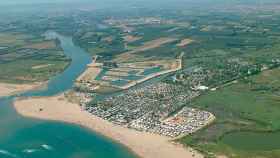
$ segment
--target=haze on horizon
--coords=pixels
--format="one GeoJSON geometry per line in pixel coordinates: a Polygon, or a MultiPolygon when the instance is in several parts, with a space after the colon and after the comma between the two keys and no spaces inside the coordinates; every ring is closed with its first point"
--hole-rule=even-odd
{"type": "Polygon", "coordinates": [[[4,0],[0,0],[0,5],[8,5],[13,4],[17,5],[22,4],[36,4],[61,3],[65,4],[66,3],[101,3],[110,5],[110,3],[154,3],[175,3],[179,2],[186,3],[213,3],[211,4],[218,3],[265,3],[280,2],[277,0],[151,0],[153,1],[149,0],[16,0],[10,1],[4,0]]]}

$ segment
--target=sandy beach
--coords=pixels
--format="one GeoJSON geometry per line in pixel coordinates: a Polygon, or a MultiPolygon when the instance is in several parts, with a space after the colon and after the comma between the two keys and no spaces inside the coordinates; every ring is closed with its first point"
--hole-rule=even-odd
{"type": "Polygon", "coordinates": [[[44,84],[40,83],[28,84],[12,84],[4,83],[0,83],[0,97],[13,95],[14,94],[19,93],[30,90],[39,88],[40,87],[44,84]]]}
{"type": "Polygon", "coordinates": [[[109,122],[90,114],[86,111],[82,111],[79,105],[68,102],[63,95],[51,97],[39,98],[20,99],[15,101],[14,106],[18,113],[24,116],[29,117],[50,120],[60,121],[77,124],[86,127],[123,144],[129,148],[138,155],[143,158],[202,158],[203,156],[190,148],[185,148],[181,145],[172,143],[169,138],[162,136],[148,133],[140,132],[130,129],[115,125],[109,122]]]}

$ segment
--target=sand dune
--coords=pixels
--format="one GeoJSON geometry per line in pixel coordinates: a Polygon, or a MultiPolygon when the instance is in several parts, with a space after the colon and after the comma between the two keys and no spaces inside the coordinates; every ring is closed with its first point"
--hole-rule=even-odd
{"type": "Polygon", "coordinates": [[[78,124],[93,130],[113,139],[125,145],[138,155],[144,158],[200,158],[204,156],[196,152],[191,149],[187,149],[177,144],[172,143],[169,138],[153,134],[141,132],[118,126],[111,123],[100,118],[94,116],[85,111],[82,111],[79,105],[73,103],[69,103],[64,97],[63,94],[59,96],[43,98],[33,98],[22,100],[16,100],[14,106],[18,113],[28,117],[31,117],[43,119],[61,121],[71,123],[78,124]]]}

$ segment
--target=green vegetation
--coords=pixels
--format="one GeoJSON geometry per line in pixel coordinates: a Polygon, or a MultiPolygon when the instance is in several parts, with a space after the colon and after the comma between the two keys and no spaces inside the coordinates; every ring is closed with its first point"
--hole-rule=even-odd
{"type": "MultiPolygon", "coordinates": [[[[215,91],[211,91],[195,99],[190,106],[196,107],[202,109],[212,112],[217,118],[216,122],[212,125],[190,136],[188,136],[180,140],[180,142],[190,145],[204,152],[209,152],[209,151],[220,154],[225,154],[232,157],[253,157],[257,156],[272,157],[280,154],[280,151],[274,150],[266,150],[261,153],[260,147],[256,147],[251,150],[246,150],[233,147],[221,140],[228,133],[240,131],[249,131],[253,133],[255,132],[276,132],[280,130],[280,125],[279,121],[280,117],[279,113],[280,109],[279,105],[280,97],[280,69],[278,68],[273,70],[269,70],[257,75],[242,79],[235,83],[230,84],[215,91]]],[[[250,141],[251,140],[244,140],[233,140],[242,144],[242,142],[250,141]]],[[[275,135],[274,139],[279,140],[279,135],[275,135]]],[[[261,145],[263,143],[259,142],[255,146],[261,145]]],[[[265,138],[265,133],[260,136],[265,138]]],[[[259,138],[260,142],[263,138],[259,138]]]]}
{"type": "Polygon", "coordinates": [[[108,28],[106,29],[98,30],[93,32],[83,31],[76,33],[74,37],[74,41],[80,46],[85,49],[91,54],[96,55],[94,54],[99,54],[105,57],[111,58],[114,54],[115,55],[119,54],[125,50],[123,40],[119,30],[117,29],[108,28]]]}
{"type": "Polygon", "coordinates": [[[2,32],[0,35],[1,39],[0,42],[0,46],[5,48],[0,50],[0,65],[1,69],[0,74],[0,82],[17,83],[23,83],[40,82],[48,80],[49,78],[62,71],[67,67],[70,62],[68,58],[64,56],[63,52],[59,45],[59,41],[53,40],[46,40],[43,36],[35,34],[30,34],[15,32],[2,32]]]}

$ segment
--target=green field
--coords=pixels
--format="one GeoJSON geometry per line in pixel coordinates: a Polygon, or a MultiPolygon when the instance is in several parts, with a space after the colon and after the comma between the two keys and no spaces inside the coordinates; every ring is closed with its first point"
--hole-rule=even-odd
{"type": "Polygon", "coordinates": [[[0,65],[1,69],[0,74],[0,82],[13,83],[25,83],[40,82],[45,81],[49,79],[56,74],[60,73],[67,67],[70,62],[70,60],[64,55],[63,51],[60,47],[58,41],[54,40],[45,40],[44,37],[38,34],[28,34],[24,32],[2,32],[0,35],[0,46],[5,47],[5,49],[0,50],[0,65]]]}
{"type": "MultiPolygon", "coordinates": [[[[236,147],[236,142],[240,145],[244,142],[251,141],[249,136],[247,141],[245,136],[238,140],[239,136],[234,139],[230,139],[235,142],[227,144],[221,139],[228,133],[238,131],[264,132],[280,131],[280,124],[279,122],[280,116],[280,72],[279,68],[273,70],[268,70],[260,74],[245,79],[241,79],[237,82],[214,91],[209,92],[195,99],[190,106],[200,108],[212,112],[217,118],[216,122],[211,126],[196,133],[191,136],[188,136],[180,140],[180,142],[190,145],[204,152],[212,152],[220,154],[225,154],[231,157],[254,157],[258,155],[262,155],[266,157],[280,156],[280,151],[274,150],[275,148],[279,148],[279,144],[276,143],[274,147],[271,150],[267,149],[265,151],[259,150],[262,147],[251,147],[252,150],[246,150],[246,146],[242,149],[236,147]],[[232,146],[229,144],[235,144],[232,146]]],[[[259,136],[259,142],[255,144],[248,144],[250,145],[257,146],[262,143],[261,141],[267,137],[264,137],[270,134],[264,133],[259,136]]],[[[275,134],[274,139],[279,140],[280,134],[275,134]]]]}

